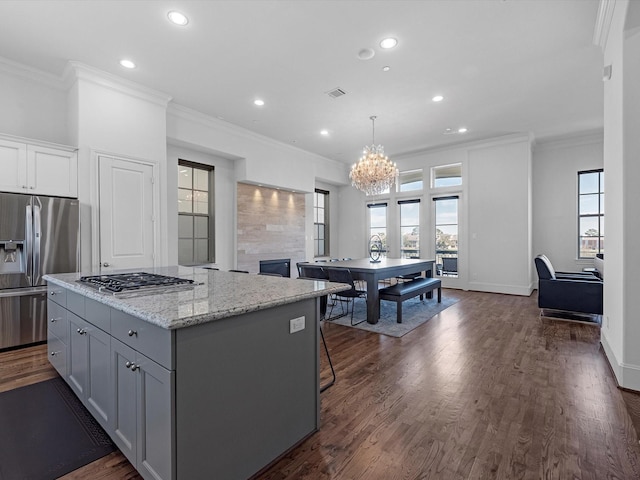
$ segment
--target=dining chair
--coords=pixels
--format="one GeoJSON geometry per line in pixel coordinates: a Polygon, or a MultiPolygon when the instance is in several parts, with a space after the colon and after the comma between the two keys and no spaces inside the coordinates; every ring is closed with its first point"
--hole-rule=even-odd
{"type": "Polygon", "coordinates": [[[333,320],[348,315],[349,311],[349,304],[352,304],[350,322],[353,327],[367,320],[366,319],[353,324],[353,317],[356,298],[366,298],[366,292],[356,288],[352,274],[349,269],[339,268],[328,268],[329,281],[334,282],[348,284],[351,288],[348,290],[337,292],[334,294],[337,301],[332,304],[329,314],[328,320],[333,320]],[[342,309],[342,313],[333,318],[332,315],[333,309],[338,300],[340,301],[342,309]],[[344,309],[344,303],[347,303],[346,313],[344,309]]]}

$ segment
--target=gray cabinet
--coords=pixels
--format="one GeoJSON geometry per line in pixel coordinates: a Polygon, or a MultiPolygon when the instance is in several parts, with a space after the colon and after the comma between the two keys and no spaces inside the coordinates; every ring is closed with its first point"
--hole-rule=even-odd
{"type": "Polygon", "coordinates": [[[134,349],[114,338],[112,344],[113,395],[115,407],[113,439],[120,449],[144,478],[167,479],[174,478],[174,417],[171,413],[174,408],[174,372],[168,370],[134,349]]]}
{"type": "Polygon", "coordinates": [[[49,350],[66,352],[48,357],[61,374],[66,370],[65,379],[144,479],[158,480],[222,478],[232,480],[250,477],[318,429],[320,411],[318,349],[318,301],[314,298],[172,330],[165,329],[67,289],[50,286],[49,299],[51,317],[57,319],[49,325],[49,350]],[[306,326],[301,330],[291,331],[292,320],[302,318],[306,326]]]}
{"type": "Polygon", "coordinates": [[[73,313],[68,312],[69,333],[68,368],[68,383],[88,409],[103,427],[108,431],[111,427],[112,406],[110,357],[111,357],[111,336],[73,313]]]}
{"type": "Polygon", "coordinates": [[[175,478],[175,418],[174,414],[175,384],[175,371],[170,369],[173,364],[173,333],[71,291],[50,284],[48,306],[48,345],[50,362],[67,382],[78,397],[110,436],[119,448],[145,479],[170,480],[175,478]]]}
{"type": "Polygon", "coordinates": [[[53,301],[54,297],[50,297],[47,303],[47,336],[49,361],[63,378],[67,379],[67,365],[68,339],[69,327],[65,309],[61,306],[53,301]]]}

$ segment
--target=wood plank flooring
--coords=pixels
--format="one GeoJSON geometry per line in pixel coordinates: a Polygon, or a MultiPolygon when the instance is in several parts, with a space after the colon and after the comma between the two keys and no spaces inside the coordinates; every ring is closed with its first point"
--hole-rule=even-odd
{"type": "MultiPolygon", "coordinates": [[[[337,383],[321,395],[322,429],[258,476],[262,479],[510,479],[640,479],[640,444],[627,405],[640,405],[637,394],[618,390],[599,343],[599,329],[595,326],[540,318],[535,295],[527,297],[445,290],[443,295],[459,298],[458,302],[403,338],[392,338],[332,324],[325,325],[324,330],[337,374],[337,383]]],[[[0,392],[56,376],[56,372],[47,363],[45,347],[36,347],[0,354],[0,392]]],[[[141,478],[118,451],[68,475],[64,479],[134,479],[141,478]]],[[[215,472],[203,472],[203,478],[215,478],[215,472]]]]}

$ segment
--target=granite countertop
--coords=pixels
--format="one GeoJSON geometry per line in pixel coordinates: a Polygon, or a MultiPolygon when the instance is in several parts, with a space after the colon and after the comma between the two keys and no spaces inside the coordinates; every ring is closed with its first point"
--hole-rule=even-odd
{"type": "Polygon", "coordinates": [[[193,287],[153,292],[143,292],[121,294],[103,293],[85,284],[78,282],[81,276],[97,274],[87,273],[49,274],[42,277],[51,284],[55,284],[166,329],[176,329],[299,301],[329,294],[348,289],[349,285],[324,281],[306,280],[211,270],[195,267],[177,267],[143,268],[110,272],[108,274],[141,271],[194,280],[199,284],[193,287]]]}

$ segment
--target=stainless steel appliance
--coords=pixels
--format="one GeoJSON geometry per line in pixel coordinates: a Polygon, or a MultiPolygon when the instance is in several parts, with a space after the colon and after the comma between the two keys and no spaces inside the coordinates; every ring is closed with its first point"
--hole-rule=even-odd
{"type": "Polygon", "coordinates": [[[40,342],[46,340],[46,283],[41,277],[46,274],[76,272],[79,266],[79,208],[77,199],[62,198],[6,193],[0,193],[0,350],[40,342]]]}
{"type": "Polygon", "coordinates": [[[162,289],[180,287],[189,287],[196,284],[194,280],[157,274],[142,272],[89,276],[82,276],[79,281],[87,284],[97,289],[103,293],[109,292],[115,294],[131,292],[138,293],[155,293],[162,289]]]}

